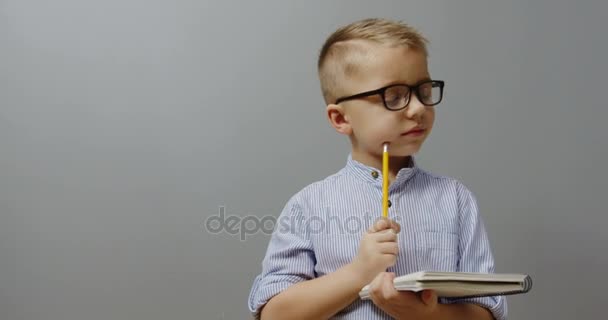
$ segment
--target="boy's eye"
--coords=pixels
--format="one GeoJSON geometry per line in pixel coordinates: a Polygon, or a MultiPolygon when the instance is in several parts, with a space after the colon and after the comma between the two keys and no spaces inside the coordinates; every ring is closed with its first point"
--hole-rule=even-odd
{"type": "Polygon", "coordinates": [[[421,96],[421,98],[426,100],[432,98],[433,94],[433,85],[430,83],[429,83],[419,87],[419,93],[421,96]]]}
{"type": "Polygon", "coordinates": [[[432,96],[432,91],[429,89],[423,89],[422,91],[421,89],[421,94],[424,98],[428,98],[432,96]]]}
{"type": "Polygon", "coordinates": [[[394,94],[387,94],[389,95],[385,95],[385,99],[387,103],[395,102],[400,100],[402,97],[398,95],[394,94]]]}
{"type": "Polygon", "coordinates": [[[406,100],[408,93],[408,88],[404,86],[396,86],[390,88],[386,90],[384,96],[386,104],[390,107],[399,107],[398,104],[399,104],[406,100]]]}

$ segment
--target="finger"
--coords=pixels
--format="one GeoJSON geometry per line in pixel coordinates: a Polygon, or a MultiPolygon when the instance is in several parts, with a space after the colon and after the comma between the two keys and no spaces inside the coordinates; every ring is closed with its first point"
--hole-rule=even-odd
{"type": "Polygon", "coordinates": [[[384,217],[379,217],[370,228],[369,232],[376,232],[381,231],[387,229],[389,229],[391,225],[389,219],[384,217]]]}
{"type": "Polygon", "coordinates": [[[411,307],[422,304],[421,300],[416,292],[408,291],[398,291],[399,293],[398,299],[405,305],[411,306],[411,307]]]}
{"type": "Polygon", "coordinates": [[[435,291],[431,290],[423,290],[421,294],[423,303],[427,306],[430,307],[432,307],[437,304],[437,299],[438,299],[435,291]]]}
{"type": "Polygon", "coordinates": [[[383,242],[379,244],[379,251],[384,254],[386,254],[397,255],[399,251],[399,247],[397,243],[395,242],[383,242]]]}
{"type": "Polygon", "coordinates": [[[387,229],[379,232],[377,232],[373,234],[373,238],[378,242],[396,242],[397,240],[397,236],[392,229],[387,229]]]}
{"type": "Polygon", "coordinates": [[[383,277],[385,272],[380,272],[372,281],[370,284],[369,293],[370,291],[370,296],[374,302],[378,302],[379,296],[381,292],[381,286],[383,277]]]}

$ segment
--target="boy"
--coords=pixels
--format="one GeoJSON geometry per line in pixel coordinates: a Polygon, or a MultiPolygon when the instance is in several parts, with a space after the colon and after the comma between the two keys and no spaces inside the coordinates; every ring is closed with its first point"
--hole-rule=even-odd
{"type": "Polygon", "coordinates": [[[503,296],[468,299],[438,299],[434,292],[426,291],[419,294],[396,291],[392,283],[394,277],[422,270],[490,273],[494,271],[494,262],[483,223],[478,213],[474,196],[466,187],[454,179],[431,174],[417,167],[412,155],[418,151],[433,127],[435,106],[442,101],[444,82],[431,78],[427,66],[426,39],[414,29],[402,23],[380,19],[365,19],[340,28],[326,40],[319,57],[318,70],[329,122],[337,132],[349,137],[352,147],[345,167],[335,174],[304,188],[289,200],[279,219],[291,222],[291,228],[276,228],[273,234],[263,263],[263,272],[255,279],[249,298],[249,308],[256,317],[270,319],[506,319],[506,302],[503,296]],[[389,217],[373,221],[381,212],[382,184],[382,150],[385,142],[389,143],[390,162],[389,217]],[[371,282],[371,300],[359,300],[359,289],[371,282]],[[293,228],[293,221],[304,222],[293,228]]]}

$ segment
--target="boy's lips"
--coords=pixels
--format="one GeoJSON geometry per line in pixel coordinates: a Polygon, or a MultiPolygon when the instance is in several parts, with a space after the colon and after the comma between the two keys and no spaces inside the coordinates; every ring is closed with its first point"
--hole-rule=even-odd
{"type": "Polygon", "coordinates": [[[419,135],[425,132],[425,128],[420,127],[416,127],[402,133],[401,135],[403,136],[410,135],[419,135]]]}

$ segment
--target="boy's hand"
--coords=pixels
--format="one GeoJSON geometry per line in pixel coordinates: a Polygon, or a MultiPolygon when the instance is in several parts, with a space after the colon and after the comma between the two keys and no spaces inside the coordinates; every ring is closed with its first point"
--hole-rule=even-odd
{"type": "Polygon", "coordinates": [[[394,286],[393,282],[395,277],[394,273],[381,272],[370,284],[370,296],[375,305],[376,305],[394,318],[403,320],[412,319],[439,319],[439,307],[437,295],[433,290],[427,290],[423,291],[418,294],[414,292],[404,291],[397,291],[394,286]]]}
{"type": "Polygon", "coordinates": [[[363,236],[360,242],[357,255],[351,264],[365,284],[369,283],[378,273],[386,271],[387,268],[393,266],[396,262],[398,252],[397,235],[400,231],[400,225],[396,222],[387,218],[381,218],[375,222],[363,236]]]}

